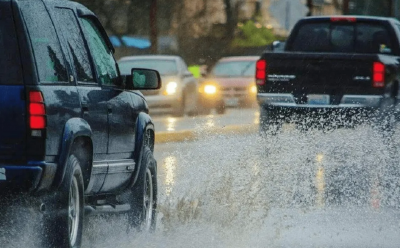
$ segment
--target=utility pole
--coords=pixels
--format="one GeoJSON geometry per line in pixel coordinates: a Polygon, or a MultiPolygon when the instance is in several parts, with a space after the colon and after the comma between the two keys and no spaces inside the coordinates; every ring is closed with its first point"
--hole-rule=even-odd
{"type": "Polygon", "coordinates": [[[348,15],[349,13],[349,0],[343,0],[343,5],[342,12],[343,10],[343,15],[348,15]]]}
{"type": "Polygon", "coordinates": [[[398,0],[391,0],[390,3],[390,9],[391,7],[390,11],[391,16],[396,18],[400,19],[400,1],[398,0]]]}
{"type": "Polygon", "coordinates": [[[313,12],[313,0],[307,0],[307,5],[309,12],[308,11],[307,16],[312,16],[313,12]]]}
{"type": "Polygon", "coordinates": [[[231,0],[224,0],[226,17],[227,22],[226,23],[227,32],[226,36],[228,39],[232,39],[234,35],[235,28],[234,13],[233,15],[234,10],[232,5],[231,0]]]}
{"type": "Polygon", "coordinates": [[[394,7],[393,5],[394,11],[394,16],[400,20],[400,0],[395,0],[394,3],[394,7]]]}
{"type": "Polygon", "coordinates": [[[151,53],[153,54],[157,54],[158,50],[158,38],[157,19],[157,0],[151,0],[150,9],[150,35],[151,49],[151,53]]]}
{"type": "Polygon", "coordinates": [[[291,8],[290,10],[291,6],[291,2],[288,1],[286,4],[285,14],[286,12],[285,21],[285,28],[286,30],[290,30],[290,16],[291,8]]]}

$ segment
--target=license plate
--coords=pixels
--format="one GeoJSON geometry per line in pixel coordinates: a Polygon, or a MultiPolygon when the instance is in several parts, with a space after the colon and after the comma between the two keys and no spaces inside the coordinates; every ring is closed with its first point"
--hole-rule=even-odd
{"type": "Polygon", "coordinates": [[[6,181],[6,172],[5,168],[0,168],[0,181],[6,181]]]}
{"type": "Polygon", "coordinates": [[[308,104],[315,105],[326,105],[330,104],[330,97],[329,95],[321,94],[311,94],[307,96],[308,100],[308,104]]]}
{"type": "Polygon", "coordinates": [[[225,105],[230,106],[234,106],[238,105],[239,101],[239,99],[237,98],[227,98],[229,99],[225,99],[225,105]]]}

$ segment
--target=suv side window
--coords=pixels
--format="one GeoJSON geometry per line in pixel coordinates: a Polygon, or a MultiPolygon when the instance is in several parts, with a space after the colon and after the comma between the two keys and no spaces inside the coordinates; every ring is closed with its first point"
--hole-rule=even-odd
{"type": "Polygon", "coordinates": [[[97,71],[100,81],[102,85],[111,86],[116,86],[119,79],[116,64],[112,52],[108,47],[99,30],[93,22],[92,20],[85,18],[81,18],[85,32],[88,39],[89,46],[97,71]]]}
{"type": "Polygon", "coordinates": [[[66,44],[70,52],[72,62],[74,65],[76,73],[77,81],[86,83],[91,82],[95,82],[91,65],[86,47],[80,30],[75,16],[72,10],[68,9],[60,8],[56,8],[55,12],[58,22],[61,26],[61,32],[64,38],[66,44]]]}
{"type": "Polygon", "coordinates": [[[25,1],[24,2],[20,2],[23,16],[27,27],[31,42],[39,78],[39,82],[68,82],[67,70],[66,70],[64,57],[61,49],[60,44],[53,25],[47,11],[41,1],[25,1]]]}

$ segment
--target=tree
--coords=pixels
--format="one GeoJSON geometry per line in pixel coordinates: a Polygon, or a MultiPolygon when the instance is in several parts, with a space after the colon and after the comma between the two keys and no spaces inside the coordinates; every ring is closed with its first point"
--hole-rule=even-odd
{"type": "Polygon", "coordinates": [[[314,5],[313,4],[313,0],[307,0],[307,6],[309,10],[307,14],[307,16],[312,16],[313,14],[313,9],[314,5]]]}
{"type": "MultiPolygon", "coordinates": [[[[86,6],[96,14],[99,18],[108,33],[114,35],[134,35],[150,36],[150,10],[152,0],[74,0],[81,3],[86,6]]],[[[173,1],[167,0],[157,0],[157,25],[161,32],[167,33],[170,28],[170,24],[172,19],[174,6],[182,0],[173,1]]]]}
{"type": "Polygon", "coordinates": [[[247,21],[244,25],[239,28],[240,30],[240,35],[234,39],[232,43],[233,47],[256,47],[265,46],[271,44],[274,40],[275,42],[276,38],[272,31],[273,30],[268,29],[265,27],[256,24],[252,21],[247,21]]]}

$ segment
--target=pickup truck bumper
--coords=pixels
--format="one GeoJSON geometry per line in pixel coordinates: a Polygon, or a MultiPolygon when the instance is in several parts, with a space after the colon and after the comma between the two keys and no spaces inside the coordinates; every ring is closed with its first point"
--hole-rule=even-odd
{"type": "Polygon", "coordinates": [[[37,192],[43,190],[49,189],[52,185],[57,166],[56,164],[52,163],[48,163],[41,161],[37,161],[33,162],[29,162],[28,165],[12,165],[0,164],[0,193],[16,192],[37,192]]]}
{"type": "Polygon", "coordinates": [[[305,110],[320,109],[364,109],[362,108],[371,109],[377,108],[379,107],[383,97],[379,95],[343,95],[340,104],[336,105],[307,104],[297,104],[292,94],[263,93],[262,93],[257,94],[257,100],[260,106],[265,107],[269,106],[272,107],[278,107],[289,108],[293,109],[296,108],[305,110]]]}
{"type": "Polygon", "coordinates": [[[258,94],[258,101],[262,110],[271,111],[282,120],[286,122],[301,122],[305,120],[310,123],[315,123],[324,124],[346,125],[350,123],[354,124],[368,122],[379,116],[379,110],[382,100],[382,96],[372,95],[365,96],[357,95],[344,95],[340,104],[336,105],[303,104],[296,104],[293,95],[289,94],[266,94],[258,94]]]}

